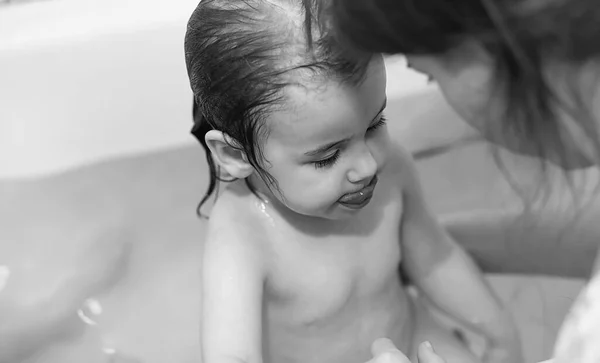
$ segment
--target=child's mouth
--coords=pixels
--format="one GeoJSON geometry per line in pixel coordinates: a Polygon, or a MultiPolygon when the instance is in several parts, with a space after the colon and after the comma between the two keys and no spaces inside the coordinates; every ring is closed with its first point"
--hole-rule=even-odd
{"type": "Polygon", "coordinates": [[[359,191],[352,193],[347,194],[343,196],[339,199],[338,203],[348,208],[353,209],[360,209],[364,207],[369,203],[372,198],[375,187],[378,181],[377,176],[374,176],[371,182],[365,187],[359,191]]]}

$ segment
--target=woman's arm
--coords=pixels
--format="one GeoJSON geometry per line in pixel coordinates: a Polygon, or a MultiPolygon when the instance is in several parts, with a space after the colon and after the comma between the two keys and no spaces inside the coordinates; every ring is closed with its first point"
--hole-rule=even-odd
{"type": "Polygon", "coordinates": [[[463,212],[442,217],[442,222],[454,240],[470,253],[483,271],[490,273],[507,273],[534,274],[578,278],[588,278],[593,268],[596,254],[600,241],[600,209],[588,208],[577,215],[571,211],[553,209],[541,207],[525,212],[492,210],[463,212]]]}
{"type": "MultiPolygon", "coordinates": [[[[596,202],[597,206],[588,208],[577,216],[565,206],[564,210],[549,208],[542,204],[525,216],[519,211],[483,211],[478,210],[443,216],[442,221],[454,239],[468,251],[485,272],[537,274],[581,278],[588,278],[593,265],[595,252],[600,244],[600,202],[596,202]]],[[[413,154],[423,172],[425,191],[434,206],[443,204],[445,210],[463,205],[461,199],[474,196],[477,200],[497,191],[491,186],[480,186],[497,178],[505,177],[493,164],[487,144],[472,146],[477,139],[477,133],[461,119],[448,105],[438,90],[433,87],[425,91],[399,99],[388,106],[387,115],[402,115],[402,119],[395,122],[390,122],[390,133],[397,142],[413,154]],[[452,203],[437,200],[440,188],[456,193],[448,198],[452,203]],[[451,168],[440,170],[441,166],[430,161],[436,159],[456,165],[451,168]],[[439,175],[451,179],[442,181],[427,179],[439,175]],[[467,146],[467,154],[456,150],[467,146]],[[443,173],[454,169],[460,170],[449,175],[443,173]],[[430,163],[423,168],[423,163],[430,163]],[[445,208],[449,204],[452,208],[445,208]]],[[[509,174],[513,177],[528,173],[530,167],[539,166],[535,160],[522,160],[514,156],[509,156],[509,174]]],[[[495,208],[504,197],[496,193],[485,200],[472,203],[485,208],[495,208]]],[[[565,189],[559,193],[569,194],[571,190],[565,189]]]]}

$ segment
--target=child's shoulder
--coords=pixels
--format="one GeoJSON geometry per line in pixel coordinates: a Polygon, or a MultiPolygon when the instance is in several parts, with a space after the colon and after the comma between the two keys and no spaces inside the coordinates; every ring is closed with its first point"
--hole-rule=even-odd
{"type": "Polygon", "coordinates": [[[399,187],[403,190],[406,188],[409,183],[414,183],[414,181],[417,176],[417,171],[413,157],[409,151],[397,142],[392,142],[390,147],[389,158],[386,167],[386,173],[389,177],[394,179],[399,187]]]}
{"type": "Polygon", "coordinates": [[[414,162],[412,155],[405,147],[398,142],[392,142],[390,148],[390,153],[391,157],[395,160],[396,164],[400,167],[413,164],[414,162]]]}
{"type": "Polygon", "coordinates": [[[264,244],[264,239],[267,235],[264,226],[264,221],[262,221],[258,212],[258,200],[244,185],[243,181],[237,181],[228,184],[218,198],[209,215],[206,239],[206,243],[221,243],[236,244],[240,243],[246,246],[264,244]]]}

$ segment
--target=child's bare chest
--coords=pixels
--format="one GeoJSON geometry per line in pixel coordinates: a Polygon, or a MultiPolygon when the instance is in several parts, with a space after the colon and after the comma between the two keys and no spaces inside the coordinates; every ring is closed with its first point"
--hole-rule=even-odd
{"type": "Polygon", "coordinates": [[[398,269],[401,258],[400,227],[402,212],[402,201],[400,195],[391,197],[387,196],[385,203],[381,200],[369,210],[364,211],[367,217],[358,219],[347,229],[335,233],[313,234],[309,235],[291,230],[274,247],[273,252],[276,256],[269,272],[265,297],[270,315],[277,320],[285,320],[293,326],[312,326],[331,323],[335,325],[334,320],[363,304],[371,305],[381,294],[389,294],[390,285],[398,283],[398,269]]]}
{"type": "Polygon", "coordinates": [[[290,239],[280,241],[272,252],[277,254],[269,272],[266,286],[263,340],[265,344],[265,362],[301,362],[305,363],[328,362],[333,363],[364,362],[368,360],[370,344],[379,337],[390,337],[399,344],[410,340],[411,323],[408,298],[399,280],[398,270],[401,259],[401,235],[402,201],[399,195],[394,197],[387,196],[386,203],[379,212],[371,213],[372,219],[357,220],[346,233],[314,236],[289,234],[290,239]]]}

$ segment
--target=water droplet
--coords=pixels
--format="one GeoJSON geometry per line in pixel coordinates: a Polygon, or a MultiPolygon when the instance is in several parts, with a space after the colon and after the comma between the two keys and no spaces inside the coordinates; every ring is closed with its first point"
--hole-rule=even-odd
{"type": "Polygon", "coordinates": [[[97,323],[93,318],[93,316],[99,316],[103,310],[101,305],[98,300],[90,298],[86,300],[81,308],[77,312],[78,315],[83,322],[89,325],[95,326],[97,323]]]}
{"type": "Polygon", "coordinates": [[[8,282],[8,279],[11,273],[11,272],[8,266],[2,265],[0,265],[0,292],[5,288],[8,282]]]}

